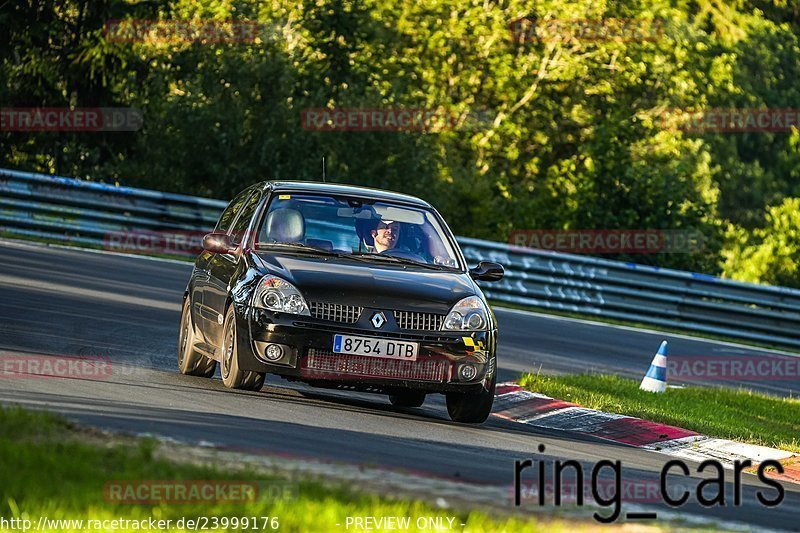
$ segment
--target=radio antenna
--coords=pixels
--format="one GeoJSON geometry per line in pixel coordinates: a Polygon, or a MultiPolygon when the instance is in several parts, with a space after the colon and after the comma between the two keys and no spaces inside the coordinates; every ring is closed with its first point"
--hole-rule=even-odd
{"type": "Polygon", "coordinates": [[[326,171],[325,156],[322,156],[322,180],[324,184],[326,181],[326,171]]]}

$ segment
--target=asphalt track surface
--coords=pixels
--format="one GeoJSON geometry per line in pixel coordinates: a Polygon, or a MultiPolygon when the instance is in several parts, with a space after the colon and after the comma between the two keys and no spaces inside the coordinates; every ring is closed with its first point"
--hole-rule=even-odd
{"type": "MultiPolygon", "coordinates": [[[[0,356],[56,355],[109,357],[115,366],[114,374],[93,379],[9,378],[0,380],[0,401],[60,412],[80,422],[115,431],[161,435],[192,443],[208,442],[222,446],[316,461],[361,464],[483,485],[512,487],[515,459],[575,459],[589,471],[598,459],[621,460],[625,482],[658,483],[658,475],[669,456],[551,430],[534,429],[492,417],[480,427],[450,423],[442,397],[432,394],[421,409],[394,409],[384,396],[315,389],[270,377],[261,393],[226,390],[220,380],[182,376],[176,370],[175,351],[181,296],[192,266],[187,264],[6,241],[0,241],[0,356]],[[540,443],[547,447],[544,453],[536,451],[540,443]]],[[[502,379],[515,379],[520,371],[565,372],[601,371],[641,377],[662,338],[670,341],[670,354],[705,355],[722,353],[760,355],[768,352],[736,345],[506,310],[496,310],[500,328],[499,363],[502,379]]],[[[779,507],[766,508],[755,499],[756,489],[772,499],[776,492],[762,485],[755,476],[745,475],[742,506],[732,506],[730,495],[726,507],[701,508],[694,496],[674,513],[770,529],[797,530],[800,519],[800,485],[785,483],[786,495],[779,507]]],[[[780,395],[800,391],[798,381],[748,384],[780,395]]],[[[693,488],[699,478],[678,477],[673,484],[693,488]]],[[[647,504],[646,510],[668,515],[665,504],[647,504]]],[[[523,481],[535,481],[535,468],[524,473],[523,481]]],[[[587,520],[595,509],[585,509],[587,520]]],[[[732,495],[730,480],[725,489],[732,495]]]]}

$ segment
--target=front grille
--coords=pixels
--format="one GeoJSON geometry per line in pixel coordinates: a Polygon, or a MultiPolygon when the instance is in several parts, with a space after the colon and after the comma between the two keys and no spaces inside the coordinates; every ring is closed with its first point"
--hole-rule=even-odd
{"type": "Polygon", "coordinates": [[[408,361],[361,356],[337,354],[327,350],[310,349],[301,369],[301,373],[304,377],[320,379],[340,379],[353,376],[415,380],[437,382],[446,382],[449,377],[450,364],[448,360],[434,359],[426,359],[414,361],[408,361]]]}
{"type": "Polygon", "coordinates": [[[428,331],[440,331],[446,315],[427,313],[400,311],[394,310],[393,314],[399,328],[405,330],[428,331]]]}
{"type": "Polygon", "coordinates": [[[425,334],[425,332],[395,332],[375,330],[365,330],[364,328],[343,326],[334,324],[323,324],[299,320],[293,321],[292,325],[296,327],[314,329],[318,331],[328,331],[333,333],[361,335],[368,332],[368,336],[394,339],[415,342],[422,342],[442,344],[451,344],[460,342],[461,338],[458,333],[432,332],[436,334],[425,334]]]}
{"type": "Polygon", "coordinates": [[[363,310],[363,307],[311,301],[309,304],[309,309],[312,316],[318,319],[342,323],[353,324],[357,322],[363,310]]]}

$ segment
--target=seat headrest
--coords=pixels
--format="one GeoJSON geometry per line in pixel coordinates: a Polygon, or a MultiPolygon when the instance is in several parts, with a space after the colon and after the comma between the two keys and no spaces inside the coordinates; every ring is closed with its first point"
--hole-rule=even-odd
{"type": "Polygon", "coordinates": [[[356,219],[355,222],[356,233],[361,240],[368,246],[374,246],[374,240],[370,232],[377,227],[378,221],[377,219],[356,219]]]}
{"type": "Polygon", "coordinates": [[[305,223],[304,218],[301,212],[295,209],[285,208],[278,208],[269,212],[264,227],[264,237],[261,242],[285,242],[290,243],[302,241],[305,235],[305,223]]]}

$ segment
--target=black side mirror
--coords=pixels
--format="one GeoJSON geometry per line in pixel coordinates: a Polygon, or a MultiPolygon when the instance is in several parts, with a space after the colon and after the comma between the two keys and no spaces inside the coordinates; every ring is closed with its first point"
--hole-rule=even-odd
{"type": "Polygon", "coordinates": [[[211,233],[205,235],[203,239],[203,249],[213,253],[230,254],[236,250],[237,246],[231,242],[230,236],[224,233],[211,233]]]}
{"type": "Polygon", "coordinates": [[[498,281],[504,277],[504,268],[501,264],[494,262],[480,261],[477,266],[469,270],[469,273],[472,279],[480,281],[498,281]]]}

